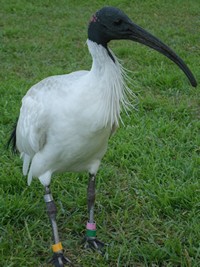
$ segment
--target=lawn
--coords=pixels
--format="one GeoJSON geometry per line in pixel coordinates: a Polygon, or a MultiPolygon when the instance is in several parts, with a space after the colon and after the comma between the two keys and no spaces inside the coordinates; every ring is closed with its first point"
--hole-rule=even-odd
{"type": "MultiPolygon", "coordinates": [[[[165,57],[141,45],[128,41],[115,41],[109,45],[125,67],[131,71],[129,75],[133,81],[129,86],[138,98],[132,101],[137,107],[128,113],[122,115],[124,123],[109,142],[109,148],[102,162],[97,178],[97,196],[95,212],[99,239],[108,244],[104,257],[82,248],[80,242],[85,233],[85,224],[87,220],[86,191],[88,178],[86,173],[77,174],[69,173],[55,176],[51,187],[58,209],[58,225],[66,256],[72,260],[75,266],[92,267],[105,267],[182,266],[195,267],[200,266],[200,89],[191,87],[181,70],[165,57]]],[[[191,69],[196,78],[200,83],[200,7],[199,0],[186,0],[102,1],[73,1],[69,0],[51,1],[47,0],[41,1],[10,0],[1,2],[0,15],[0,76],[1,80],[0,91],[0,203],[0,267],[46,267],[51,254],[51,231],[43,199],[44,189],[36,178],[29,188],[22,174],[22,164],[19,156],[6,149],[6,143],[13,126],[18,116],[22,97],[33,84],[48,76],[66,73],[81,69],[90,69],[91,59],[85,42],[87,37],[87,24],[92,14],[104,5],[116,6],[124,10],[134,22],[156,35],[180,55],[191,69]]]]}

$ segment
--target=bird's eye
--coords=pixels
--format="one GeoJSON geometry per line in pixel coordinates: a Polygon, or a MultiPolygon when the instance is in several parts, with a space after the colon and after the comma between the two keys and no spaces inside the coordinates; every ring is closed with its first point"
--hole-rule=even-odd
{"type": "Polygon", "coordinates": [[[118,26],[119,25],[123,22],[121,21],[123,20],[119,19],[115,21],[114,20],[114,25],[118,26]]]}

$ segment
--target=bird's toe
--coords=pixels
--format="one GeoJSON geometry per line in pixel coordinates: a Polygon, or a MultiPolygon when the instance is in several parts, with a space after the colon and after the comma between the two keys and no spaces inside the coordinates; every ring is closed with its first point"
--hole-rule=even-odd
{"type": "Polygon", "coordinates": [[[56,267],[63,267],[67,265],[73,266],[72,265],[72,264],[70,260],[63,255],[63,253],[54,253],[53,257],[50,261],[50,263],[51,263],[56,267]]]}
{"type": "Polygon", "coordinates": [[[105,253],[104,248],[105,250],[105,244],[99,240],[95,237],[90,237],[86,236],[83,241],[84,242],[82,242],[85,249],[92,249],[93,251],[97,251],[101,254],[103,255],[105,253]]]}

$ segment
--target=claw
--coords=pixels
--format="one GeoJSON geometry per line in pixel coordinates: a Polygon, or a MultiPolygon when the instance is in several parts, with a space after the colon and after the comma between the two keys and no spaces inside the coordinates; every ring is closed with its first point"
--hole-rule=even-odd
{"type": "Polygon", "coordinates": [[[51,263],[56,267],[64,267],[66,263],[67,264],[71,264],[71,261],[62,254],[64,253],[54,253],[53,257],[50,261],[50,263],[51,263]]]}
{"type": "Polygon", "coordinates": [[[98,251],[98,253],[101,253],[99,254],[104,255],[105,251],[104,253],[104,248],[105,244],[97,239],[96,237],[91,237],[85,236],[82,242],[82,245],[84,242],[84,248],[87,249],[88,249],[88,248],[93,250],[94,251],[98,251]]]}

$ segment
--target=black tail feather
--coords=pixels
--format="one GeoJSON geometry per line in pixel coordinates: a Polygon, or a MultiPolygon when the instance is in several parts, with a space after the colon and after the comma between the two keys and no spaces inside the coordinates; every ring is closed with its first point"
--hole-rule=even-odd
{"type": "Polygon", "coordinates": [[[13,131],[12,131],[9,139],[7,143],[7,148],[11,147],[11,148],[13,152],[13,153],[17,153],[16,139],[16,135],[17,121],[14,126],[14,127],[13,131]]]}

